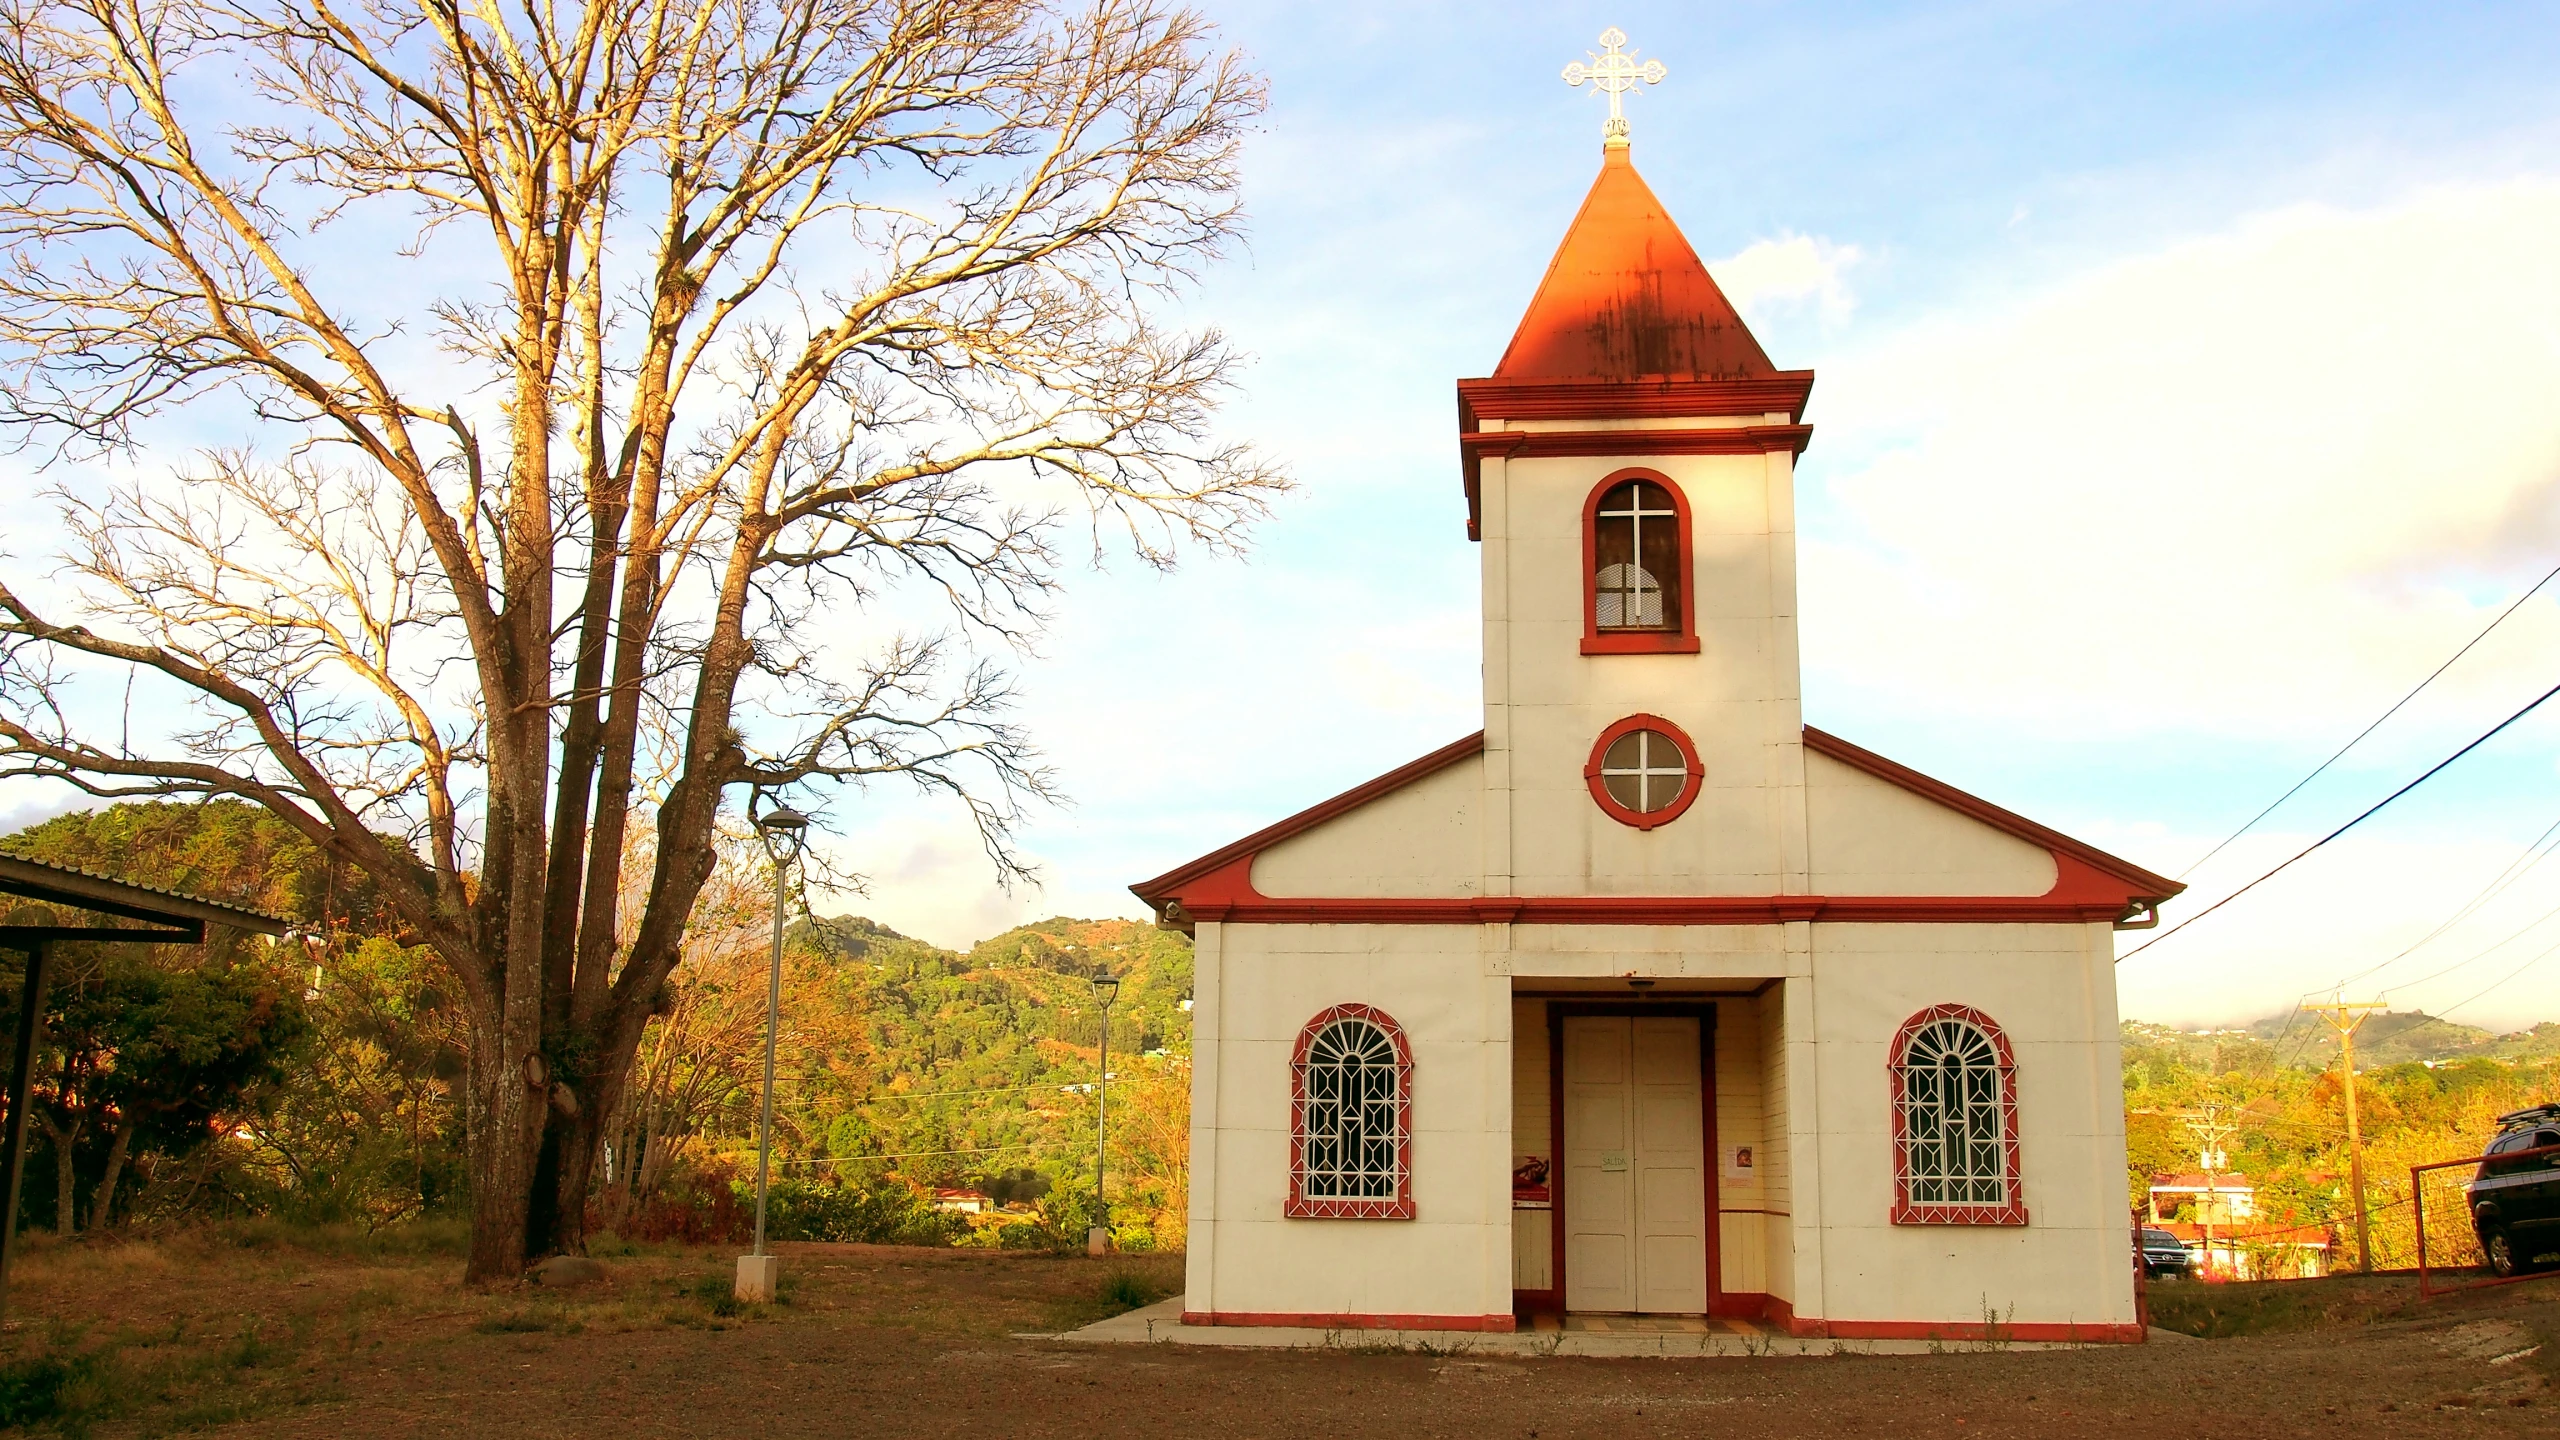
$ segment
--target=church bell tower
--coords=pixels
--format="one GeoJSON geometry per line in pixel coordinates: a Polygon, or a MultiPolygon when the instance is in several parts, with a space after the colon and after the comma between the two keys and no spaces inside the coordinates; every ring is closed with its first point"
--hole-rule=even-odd
{"type": "Polygon", "coordinates": [[[1494,895],[1785,895],[1809,889],[1796,616],[1793,466],[1812,434],[1801,421],[1814,374],[1776,369],[1635,166],[1617,96],[1636,80],[1660,79],[1660,65],[1636,66],[1613,30],[1591,66],[1569,67],[1611,95],[1600,170],[1493,375],[1457,383],[1469,534],[1482,548],[1486,816],[1483,893],[1494,895]]]}

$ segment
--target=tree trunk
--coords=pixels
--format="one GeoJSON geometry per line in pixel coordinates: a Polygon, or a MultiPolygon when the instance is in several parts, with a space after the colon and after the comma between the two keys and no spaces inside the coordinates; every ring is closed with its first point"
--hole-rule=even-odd
{"type": "Polygon", "coordinates": [[[38,1113],[35,1117],[52,1141],[56,1163],[57,1195],[57,1234],[68,1239],[75,1234],[76,1224],[74,1150],[83,1123],[76,1118],[66,1127],[58,1127],[49,1116],[38,1113]]]}
{"type": "Polygon", "coordinates": [[[103,1172],[93,1197],[88,1224],[93,1233],[109,1228],[112,1206],[127,1159],[136,1121],[132,1116],[125,1116],[117,1124],[103,1172]]]}
{"type": "Polygon", "coordinates": [[[505,1064],[498,1053],[501,1039],[494,1024],[485,1031],[486,1039],[471,1046],[465,1154],[472,1187],[472,1241],[464,1279],[474,1285],[510,1283],[521,1278],[527,1262],[526,1223],[531,1195],[533,1163],[540,1136],[538,1121],[528,1138],[529,1088],[522,1063],[505,1064]]]}
{"type": "Polygon", "coordinates": [[[609,1009],[600,1026],[604,1034],[595,1038],[595,1059],[569,1092],[574,1098],[575,1114],[563,1114],[555,1107],[549,1117],[553,1144],[556,1150],[553,1178],[551,1237],[555,1248],[564,1253],[584,1253],[587,1208],[600,1143],[607,1133],[606,1122],[622,1107],[637,1053],[646,1030],[647,1015],[638,1016],[638,1023],[619,1023],[609,1009]]]}

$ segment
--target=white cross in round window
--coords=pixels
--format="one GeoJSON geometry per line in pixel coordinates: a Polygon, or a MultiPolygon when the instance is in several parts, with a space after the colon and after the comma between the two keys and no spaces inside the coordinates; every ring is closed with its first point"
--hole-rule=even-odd
{"type": "Polygon", "coordinates": [[[1699,770],[1688,738],[1668,722],[1652,716],[1634,716],[1611,727],[1603,736],[1585,773],[1596,797],[1615,819],[1647,829],[1676,817],[1694,797],[1699,770]]]}

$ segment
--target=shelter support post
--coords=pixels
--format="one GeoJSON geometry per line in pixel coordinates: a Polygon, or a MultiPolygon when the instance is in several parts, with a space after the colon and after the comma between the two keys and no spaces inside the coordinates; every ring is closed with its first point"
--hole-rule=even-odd
{"type": "Polygon", "coordinates": [[[5,1130],[0,1130],[0,1206],[0,1315],[5,1315],[10,1265],[17,1247],[18,1219],[32,1099],[32,1079],[38,1050],[51,947],[48,940],[36,939],[25,943],[26,963],[10,1075],[5,1130]]]}

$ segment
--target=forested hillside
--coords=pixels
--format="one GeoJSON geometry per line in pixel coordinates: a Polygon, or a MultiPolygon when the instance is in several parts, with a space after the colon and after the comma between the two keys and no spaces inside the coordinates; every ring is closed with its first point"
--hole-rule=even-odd
{"type": "MultiPolygon", "coordinates": [[[[1057,1235],[1080,1234],[1090,1211],[1101,1031],[1093,980],[1107,974],[1122,982],[1111,1016],[1111,1144],[1109,1188],[1118,1238],[1132,1248],[1179,1247],[1185,1210],[1191,954],[1187,939],[1135,921],[1055,919],[1008,931],[960,954],[900,935],[854,916],[806,921],[791,930],[777,1099],[777,1148],[789,1175],[862,1187],[890,1177],[919,1186],[966,1186],[1040,1202],[1044,1220],[1057,1235]]],[[[683,983],[677,1006],[643,1054],[644,1087],[667,1097],[704,1078],[694,1041],[705,1034],[761,1034],[764,956],[752,948],[710,961],[683,983]]],[[[741,1169],[751,1166],[757,1056],[723,1044],[713,1103],[636,1117],[630,1150],[645,1153],[647,1128],[682,1139],[690,1129],[697,1159],[741,1169]]]]}
{"type": "MultiPolygon", "coordinates": [[[[2311,1031],[2328,1029],[2315,1015],[2286,1026],[2282,1018],[2239,1029],[2194,1034],[2131,1021],[2122,1026],[2130,1201],[2139,1204],[2153,1175],[2198,1169],[2197,1146],[2183,1119],[2212,1106],[2238,1128],[2225,1144],[2229,1167],[2257,1185],[2262,1213],[2270,1221],[2327,1225],[2344,1238],[2351,1215],[2344,1092],[2334,1038],[2321,1045],[2311,1031]]],[[[2396,1267],[2415,1263],[2415,1223],[2410,1201],[2410,1166],[2477,1154],[2494,1133],[2497,1114],[2560,1098],[2560,1025],[2500,1037],[2419,1014],[2376,1014],[2357,1035],[2358,1098],[2376,1265],[2396,1267]]],[[[2459,1170],[2432,1173],[2427,1203],[2431,1257],[2465,1259],[2471,1244],[2456,1188],[2468,1175],[2459,1170]]],[[[2352,1260],[2352,1247],[2342,1246],[2332,1256],[2352,1260]]]]}
{"type": "MultiPolygon", "coordinates": [[[[266,812],[238,802],[121,804],[67,815],[0,839],[7,852],[280,911],[304,928],[283,944],[216,931],[204,946],[65,945],[49,1001],[26,1218],[64,1233],[191,1216],[251,1213],[369,1228],[456,1211],[462,1200],[462,1041],[448,977],[431,951],[401,944],[364,889],[266,812]]],[[[1125,1247],[1179,1246],[1186,1186],[1190,949],[1187,939],[1134,922],[1057,919],[1009,931],[960,954],[852,917],[803,920],[789,931],[776,1091],[777,1234],[813,1237],[1058,1244],[1080,1242],[1091,1211],[1100,1023],[1092,979],[1107,974],[1123,981],[1112,1019],[1110,1195],[1114,1228],[1125,1247]],[[932,1186],[975,1186],[1037,1207],[1004,1230],[977,1231],[930,1206],[932,1186]]],[[[770,874],[752,843],[727,843],[609,1130],[615,1137],[595,1192],[602,1222],[631,1234],[734,1239],[748,1225],[770,944],[770,874]]],[[[19,957],[0,953],[0,983],[14,988],[19,957]]]]}

